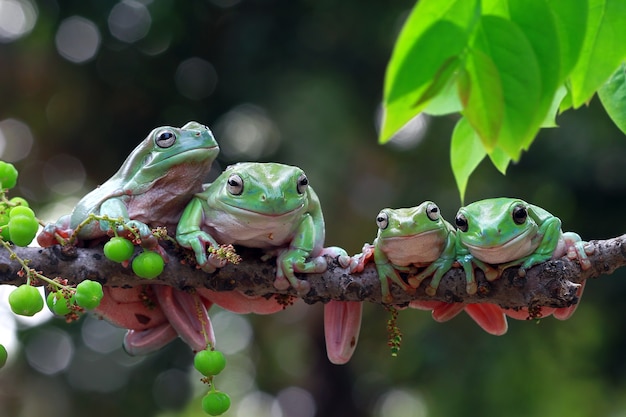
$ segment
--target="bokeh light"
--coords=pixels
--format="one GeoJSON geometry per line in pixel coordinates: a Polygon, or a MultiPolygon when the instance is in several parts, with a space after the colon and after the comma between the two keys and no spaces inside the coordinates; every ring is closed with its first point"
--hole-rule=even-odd
{"type": "Polygon", "coordinates": [[[101,40],[100,32],[95,24],[90,20],[77,16],[73,16],[62,21],[57,31],[55,38],[56,47],[60,55],[71,62],[78,63],[88,62],[95,57],[100,46],[101,40]]]}
{"type": "Polygon", "coordinates": [[[57,154],[48,159],[45,164],[43,170],[43,177],[46,184],[53,192],[66,196],[74,193],[80,190],[83,186],[85,182],[86,176],[85,170],[82,162],[76,158],[72,156],[64,154],[57,154]]]}
{"type": "Polygon", "coordinates": [[[191,386],[188,373],[178,369],[168,369],[158,375],[153,384],[153,397],[157,405],[164,409],[179,409],[191,399],[191,386]]]}
{"type": "Polygon", "coordinates": [[[250,104],[243,104],[234,108],[225,114],[216,121],[214,129],[216,135],[219,139],[222,152],[229,158],[233,160],[257,160],[269,156],[277,150],[281,142],[280,132],[274,122],[261,107],[250,104]]]}
{"type": "Polygon", "coordinates": [[[378,417],[427,417],[428,415],[426,405],[421,397],[406,390],[397,388],[384,393],[379,399],[376,408],[378,413],[374,414],[378,417]]]}
{"type": "Polygon", "coordinates": [[[206,60],[196,57],[192,57],[181,62],[176,71],[175,76],[176,85],[180,93],[187,98],[194,100],[201,100],[211,95],[215,90],[217,83],[217,73],[214,67],[206,60]]]}
{"type": "Polygon", "coordinates": [[[316,405],[315,400],[310,392],[299,387],[294,386],[290,386],[278,392],[277,397],[276,398],[283,412],[286,417],[314,417],[316,413],[316,405]]]}
{"type": "Polygon", "coordinates": [[[217,342],[220,350],[227,355],[235,354],[247,348],[251,342],[253,334],[251,325],[246,317],[223,310],[212,315],[212,323],[215,333],[220,335],[217,342]]]}
{"type": "Polygon", "coordinates": [[[105,354],[110,353],[118,349],[122,346],[125,330],[114,326],[104,320],[98,319],[90,315],[87,315],[82,322],[82,329],[81,333],[82,339],[86,346],[96,352],[105,354]]]}
{"type": "Polygon", "coordinates": [[[37,10],[32,2],[28,0],[0,0],[0,42],[9,42],[18,39],[27,34],[32,30],[36,23],[38,14],[37,10]]]}
{"type": "Polygon", "coordinates": [[[124,0],[113,7],[109,15],[108,20],[109,30],[114,37],[124,42],[133,43],[145,37],[149,31],[152,21],[150,13],[146,6],[138,1],[128,0],[124,0]]]}
{"type": "Polygon", "coordinates": [[[33,136],[29,127],[21,121],[11,118],[0,121],[0,159],[9,162],[15,162],[26,158],[30,153],[33,143],[33,136]]]}
{"type": "Polygon", "coordinates": [[[47,375],[52,375],[65,370],[72,360],[74,349],[73,343],[69,335],[65,331],[54,328],[47,328],[33,334],[31,338],[26,342],[24,349],[28,363],[35,369],[40,372],[47,375]]]}

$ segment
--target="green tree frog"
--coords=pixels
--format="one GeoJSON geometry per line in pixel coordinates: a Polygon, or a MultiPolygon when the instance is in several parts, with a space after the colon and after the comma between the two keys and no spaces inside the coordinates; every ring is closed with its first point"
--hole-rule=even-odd
{"type": "MultiPolygon", "coordinates": [[[[178,225],[176,236],[181,245],[194,251],[197,262],[204,270],[211,272],[223,264],[207,255],[207,245],[230,244],[262,249],[271,254],[277,254],[277,271],[274,286],[278,289],[286,289],[291,285],[301,294],[306,294],[309,290],[308,282],[296,278],[295,273],[321,273],[328,267],[323,255],[335,256],[344,266],[350,259],[342,248],[323,248],[325,235],[324,222],[320,203],[305,174],[300,168],[276,163],[251,163],[237,163],[229,167],[201,193],[197,194],[185,209],[178,225]]],[[[360,328],[362,303],[331,301],[325,305],[325,322],[328,356],[333,363],[346,363],[354,350],[360,328]]],[[[270,313],[282,308],[273,298],[247,297],[236,291],[216,293],[200,290],[201,295],[232,311],[270,313]]]]}
{"type": "MultiPolygon", "coordinates": [[[[63,238],[69,238],[80,223],[87,219],[90,214],[106,215],[112,218],[123,218],[127,225],[137,227],[144,244],[148,243],[156,249],[160,248],[151,237],[150,227],[162,226],[175,227],[183,209],[195,193],[202,190],[202,182],[219,152],[219,148],[210,130],[205,126],[196,122],[189,122],[181,128],[165,126],[154,129],[132,152],[114,176],[81,199],[70,215],[64,216],[55,223],[47,225],[37,238],[41,246],[51,246],[58,243],[56,234],[63,238]]],[[[195,351],[206,348],[207,341],[215,343],[207,310],[212,304],[209,300],[164,286],[152,285],[139,289],[105,288],[105,295],[95,313],[115,324],[128,330],[124,340],[125,349],[132,354],[145,354],[157,349],[179,336],[185,340],[195,351]]],[[[106,236],[110,228],[108,222],[91,222],[76,235],[80,241],[99,239],[106,236]]]]}
{"type": "MultiPolygon", "coordinates": [[[[69,237],[75,228],[91,214],[106,215],[112,218],[123,218],[127,225],[137,227],[142,238],[148,238],[151,234],[148,224],[152,226],[172,226],[176,224],[182,210],[194,194],[202,189],[202,181],[219,152],[219,147],[210,130],[205,126],[196,122],[189,122],[181,128],[165,126],[154,129],[131,153],[117,172],[107,181],[81,199],[70,215],[61,217],[56,223],[47,225],[37,239],[41,246],[51,246],[58,243],[55,233],[64,238],[69,237]]],[[[78,237],[82,240],[90,240],[105,236],[110,228],[108,222],[92,222],[81,228],[78,237]]]]}
{"type": "MultiPolygon", "coordinates": [[[[467,292],[472,295],[478,291],[474,273],[474,265],[484,271],[487,280],[492,281],[498,278],[503,270],[511,266],[520,266],[520,275],[525,274],[525,270],[541,262],[566,255],[569,259],[577,259],[583,269],[588,269],[590,265],[587,246],[576,233],[562,232],[560,219],[541,208],[516,198],[493,198],[475,202],[459,209],[455,221],[458,230],[456,247],[457,259],[465,271],[467,282],[467,292]],[[496,270],[491,265],[497,265],[496,270]]],[[[559,316],[564,318],[573,312],[574,306],[561,311],[559,316]]],[[[581,296],[583,287],[578,289],[581,296]]]]}
{"type": "Polygon", "coordinates": [[[441,277],[451,268],[455,258],[455,232],[453,227],[441,217],[438,206],[431,201],[427,201],[415,207],[394,209],[386,208],[380,211],[376,218],[378,229],[378,234],[372,245],[366,244],[363,249],[363,254],[358,261],[361,265],[357,270],[361,268],[373,254],[381,285],[382,298],[384,302],[391,303],[393,299],[389,288],[389,281],[394,282],[407,292],[412,293],[421,283],[424,279],[432,275],[433,278],[425,292],[433,296],[439,284],[441,277]],[[410,272],[412,266],[425,268],[422,272],[409,278],[409,284],[405,283],[400,276],[398,271],[410,272]]]}
{"type": "MultiPolygon", "coordinates": [[[[377,215],[378,235],[373,245],[364,245],[363,256],[358,262],[366,262],[372,253],[381,284],[383,298],[384,302],[392,302],[388,281],[390,280],[409,292],[418,287],[426,277],[433,277],[425,291],[430,295],[434,295],[443,276],[452,266],[455,260],[455,231],[451,224],[442,218],[438,207],[433,201],[426,201],[416,207],[395,209],[385,208],[377,215]],[[398,274],[397,270],[409,272],[412,266],[426,268],[416,275],[408,275],[408,286],[398,274]]],[[[485,330],[492,334],[504,334],[507,329],[506,317],[499,306],[485,303],[478,304],[448,303],[440,301],[423,301],[413,300],[408,307],[424,310],[431,310],[433,318],[440,322],[449,320],[464,310],[485,330]]]]}

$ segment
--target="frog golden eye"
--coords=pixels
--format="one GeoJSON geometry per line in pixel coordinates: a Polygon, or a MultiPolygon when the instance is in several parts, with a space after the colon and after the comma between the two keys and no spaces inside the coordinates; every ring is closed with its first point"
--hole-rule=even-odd
{"type": "Polygon", "coordinates": [[[241,177],[237,174],[233,174],[228,178],[227,183],[227,189],[230,194],[237,196],[237,195],[241,195],[243,192],[243,181],[241,177]]]}
{"type": "Polygon", "coordinates": [[[176,140],[176,136],[173,132],[169,131],[161,131],[157,136],[155,140],[156,145],[160,147],[161,148],[168,148],[172,146],[175,142],[176,140]]]}
{"type": "Polygon", "coordinates": [[[306,191],[308,187],[309,182],[308,179],[305,174],[303,174],[298,178],[297,185],[297,190],[299,194],[304,194],[306,191]]]}
{"type": "Polygon", "coordinates": [[[522,205],[518,205],[513,208],[512,215],[513,219],[516,224],[520,225],[525,223],[528,216],[528,213],[526,207],[522,205]]]}
{"type": "Polygon", "coordinates": [[[388,215],[386,212],[382,211],[377,215],[376,219],[376,223],[379,229],[383,230],[387,228],[389,223],[388,219],[388,215]]]}
{"type": "Polygon", "coordinates": [[[464,215],[459,213],[456,217],[455,219],[455,223],[459,231],[463,232],[467,232],[468,228],[468,222],[465,216],[464,215]]]}
{"type": "Polygon", "coordinates": [[[429,219],[433,221],[437,221],[440,217],[440,214],[439,209],[437,205],[433,203],[429,203],[427,206],[426,212],[429,219]]]}

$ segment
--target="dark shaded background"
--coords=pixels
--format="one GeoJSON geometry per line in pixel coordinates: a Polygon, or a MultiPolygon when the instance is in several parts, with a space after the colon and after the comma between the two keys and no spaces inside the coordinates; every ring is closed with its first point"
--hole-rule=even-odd
{"type": "MultiPolygon", "coordinates": [[[[26,196],[46,221],[70,210],[78,198],[113,174],[130,151],[157,125],[182,125],[192,119],[211,126],[222,148],[219,166],[242,160],[276,161],[303,167],[322,201],[327,223],[327,243],[355,252],[376,236],[375,216],[382,207],[413,206],[428,198],[438,203],[447,219],[452,219],[460,203],[449,165],[449,143],[454,116],[420,120],[394,143],[379,147],[375,138],[385,67],[396,35],[413,1],[378,2],[309,0],[113,1],[91,0],[58,1],[0,0],[0,158],[14,162],[20,171],[19,186],[12,195],[26,196]]],[[[366,305],[360,344],[351,363],[333,367],[325,358],[320,306],[302,306],[268,317],[244,317],[213,311],[219,346],[228,354],[229,366],[216,382],[234,398],[229,416],[311,417],[316,416],[626,416],[626,372],[622,272],[589,284],[581,307],[569,321],[511,322],[507,336],[488,336],[464,315],[438,325],[423,311],[403,311],[398,322],[405,336],[400,356],[392,359],[386,344],[386,313],[380,306],[366,305]]],[[[180,341],[147,358],[130,358],[120,350],[121,332],[91,318],[69,325],[55,319],[35,329],[19,321],[19,345],[12,343],[12,364],[0,372],[0,416],[202,416],[198,401],[203,393],[198,374],[191,370],[191,352],[180,341]]],[[[577,231],[587,240],[624,234],[626,143],[594,98],[588,107],[559,116],[560,128],[542,131],[530,151],[503,177],[485,162],[470,179],[466,201],[495,196],[518,196],[545,208],[562,218],[564,229],[577,231]]],[[[10,338],[14,318],[1,314],[0,337],[10,338]]]]}

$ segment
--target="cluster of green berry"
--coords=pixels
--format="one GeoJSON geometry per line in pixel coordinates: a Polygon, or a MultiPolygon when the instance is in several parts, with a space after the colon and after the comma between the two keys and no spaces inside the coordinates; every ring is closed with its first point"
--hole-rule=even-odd
{"type": "Polygon", "coordinates": [[[216,389],[213,381],[213,377],[220,373],[225,367],[226,361],[222,352],[209,348],[195,353],[194,361],[194,367],[204,376],[203,381],[211,385],[211,390],[202,398],[202,407],[205,412],[212,416],[217,416],[222,414],[227,411],[230,407],[231,402],[230,398],[227,394],[216,389]]]}
{"type": "Polygon", "coordinates": [[[0,235],[3,241],[11,241],[18,246],[26,246],[30,244],[34,238],[38,229],[39,223],[34,213],[28,206],[28,202],[22,198],[18,197],[7,200],[4,195],[5,191],[16,186],[18,172],[12,164],[0,160],[0,189],[2,189],[2,200],[0,203],[0,235]]]}
{"type": "MultiPolygon", "coordinates": [[[[24,316],[32,316],[43,309],[44,303],[42,295],[34,285],[36,281],[42,281],[48,284],[49,294],[46,301],[50,310],[57,315],[64,316],[69,320],[73,320],[86,309],[92,309],[98,306],[103,296],[102,284],[94,281],[86,280],[80,283],[75,288],[60,280],[53,280],[44,276],[28,266],[28,261],[23,260],[13,251],[9,242],[19,246],[28,246],[36,236],[38,228],[40,222],[26,200],[20,197],[7,199],[6,192],[16,186],[18,175],[17,169],[11,164],[0,160],[0,242],[11,254],[11,258],[19,262],[22,266],[21,274],[26,275],[26,283],[19,286],[10,293],[8,299],[11,310],[16,314],[24,316]]],[[[0,344],[0,368],[6,363],[7,355],[6,348],[0,344]]]]}
{"type": "MultiPolygon", "coordinates": [[[[74,288],[64,285],[52,280],[49,286],[52,288],[47,297],[46,302],[50,310],[57,315],[65,316],[69,314],[82,312],[85,309],[94,309],[99,305],[103,295],[102,285],[96,281],[84,280],[74,288]]],[[[24,316],[32,316],[43,309],[44,301],[39,291],[29,283],[19,286],[9,294],[9,304],[12,311],[16,314],[24,316]]]]}
{"type": "MultiPolygon", "coordinates": [[[[132,270],[139,277],[147,279],[152,279],[161,274],[164,268],[164,260],[157,252],[145,250],[133,258],[132,265],[132,270]]],[[[123,237],[115,236],[110,239],[104,246],[104,253],[107,258],[115,262],[121,263],[130,260],[134,252],[134,246],[131,241],[123,237]]]]}

